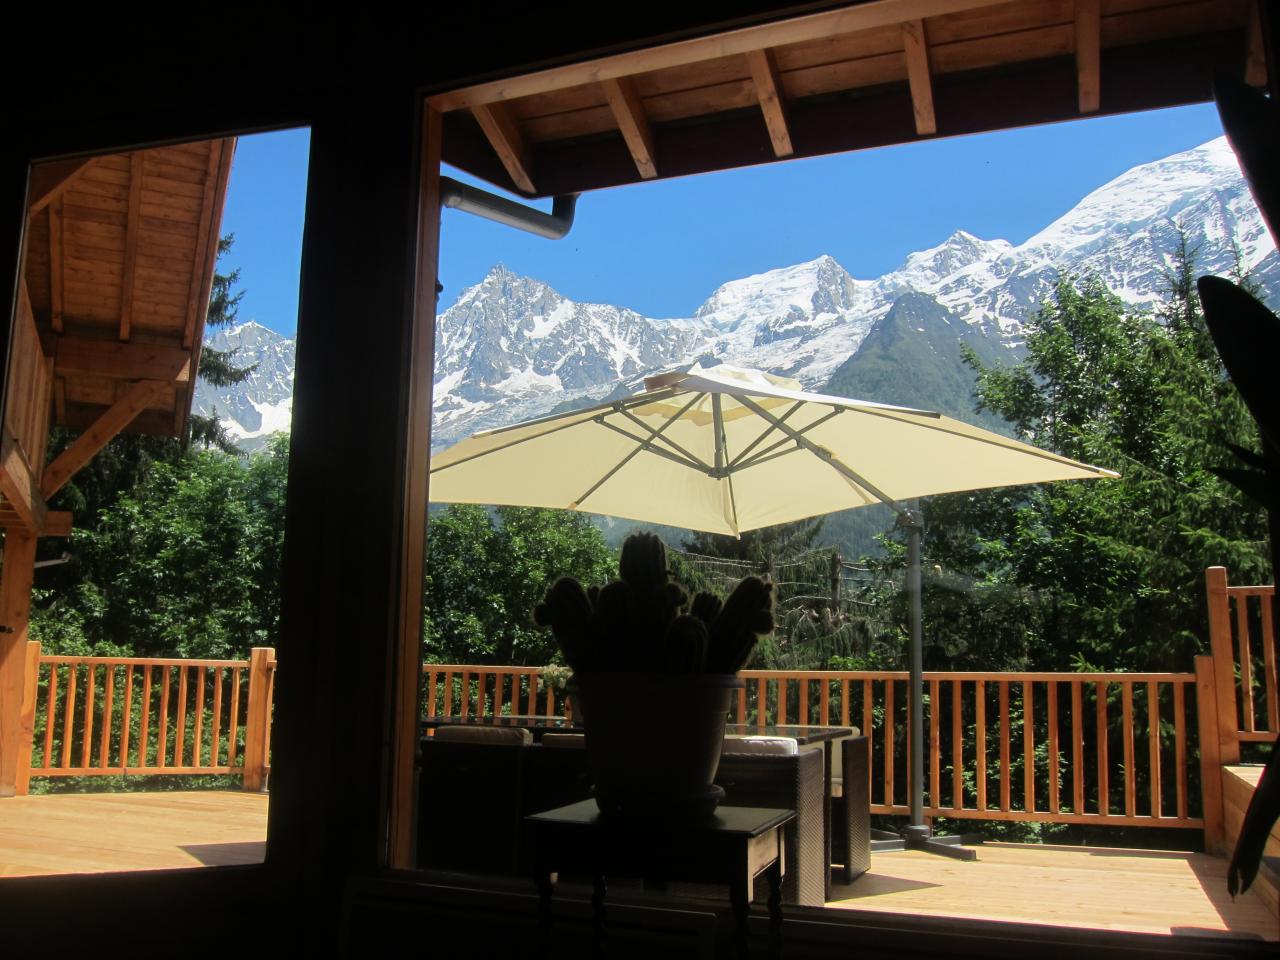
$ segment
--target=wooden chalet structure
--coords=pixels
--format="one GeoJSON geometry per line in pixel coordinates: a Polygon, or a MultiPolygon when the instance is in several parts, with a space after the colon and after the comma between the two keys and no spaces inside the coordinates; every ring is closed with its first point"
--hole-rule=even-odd
{"type": "Polygon", "coordinates": [[[12,328],[0,450],[0,524],[4,529],[4,559],[0,577],[0,727],[0,797],[14,795],[21,746],[32,732],[22,724],[22,668],[37,538],[70,534],[72,516],[48,509],[48,501],[113,438],[123,431],[182,438],[190,412],[218,244],[218,233],[234,149],[233,139],[218,139],[119,154],[39,164],[30,173],[25,249],[12,328]],[[78,438],[48,463],[46,455],[50,429],[57,426],[80,432],[78,438]]]}
{"type": "MultiPolygon", "coordinates": [[[[534,198],[879,145],[1207,101],[1217,71],[1273,86],[1277,27],[1271,4],[1245,0],[863,0],[859,2],[693,4],[643,7],[606,19],[595,6],[457,5],[386,16],[375,30],[355,18],[262,21],[232,38],[213,30],[151,42],[126,18],[95,26],[70,15],[22,11],[10,36],[51,38],[58,68],[31,74],[20,56],[6,59],[6,138],[0,152],[0,259],[11,268],[5,424],[20,441],[46,385],[55,415],[91,427],[128,398],[150,422],[178,431],[187,394],[177,370],[157,361],[199,351],[199,328],[180,310],[159,321],[142,257],[152,255],[145,229],[93,274],[121,281],[90,316],[78,316],[82,258],[68,258],[70,197],[65,191],[59,225],[31,212],[32,164],[218,140],[255,130],[307,124],[311,138],[283,576],[282,617],[265,864],[170,873],[0,880],[0,912],[6,949],[47,949],[52,930],[61,950],[100,948],[105,931],[144,910],[128,944],[134,955],[168,952],[220,918],[235,917],[239,946],[266,956],[307,949],[354,954],[498,952],[529,943],[527,897],[474,884],[450,890],[421,884],[412,873],[423,552],[442,161],[534,198]],[[59,414],[56,342],[46,344],[28,372],[22,318],[28,301],[36,331],[48,340],[60,305],[64,336],[95,342],[82,381],[68,378],[59,414]],[[52,248],[61,227],[61,304],[47,279],[18,273],[23,249],[52,248]],[[156,351],[147,369],[112,378],[113,356],[146,343],[156,351]]],[[[845,923],[811,917],[784,928],[788,956],[874,955],[1225,955],[1248,947],[1083,931],[1069,938],[1041,928],[850,914],[845,923]]],[[[19,543],[41,533],[39,450],[23,449],[30,471],[7,468],[18,447],[6,445],[8,532],[19,543]]],[[[652,935],[680,945],[680,917],[657,910],[649,919],[652,935]]],[[[17,589],[4,585],[3,623],[19,628],[17,589]]],[[[161,280],[177,308],[184,281],[161,280]]],[[[147,224],[147,163],[138,206],[147,224]]],[[[123,183],[121,168],[88,183],[123,183]]]]}

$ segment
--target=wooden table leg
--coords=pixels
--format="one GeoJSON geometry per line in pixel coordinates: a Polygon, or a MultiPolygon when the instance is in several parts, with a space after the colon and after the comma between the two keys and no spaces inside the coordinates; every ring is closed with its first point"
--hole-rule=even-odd
{"type": "Polygon", "coordinates": [[[765,871],[769,887],[768,909],[769,913],[769,957],[778,959],[781,955],[781,930],[782,918],[781,895],[782,873],[782,857],[780,852],[779,858],[765,871]]]}

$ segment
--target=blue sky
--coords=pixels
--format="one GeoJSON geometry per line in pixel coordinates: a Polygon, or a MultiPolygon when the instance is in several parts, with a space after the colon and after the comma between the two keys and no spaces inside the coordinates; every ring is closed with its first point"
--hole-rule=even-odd
{"type": "MultiPolygon", "coordinates": [[[[442,310],[499,261],[516,272],[542,278],[571,299],[622,305],[654,317],[688,316],[724,281],[831,254],[856,277],[872,278],[898,266],[910,252],[936,245],[957,229],[1018,244],[1062,214],[1088,193],[1135,165],[1188,149],[1222,134],[1212,105],[1189,107],[933,141],[595,192],[580,199],[575,227],[563,241],[547,241],[452,210],[444,211],[441,239],[442,310]]],[[[241,269],[241,319],[254,319],[288,336],[295,332],[308,139],[305,130],[242,137],[237,150],[222,228],[237,238],[225,265],[241,269]]]]}

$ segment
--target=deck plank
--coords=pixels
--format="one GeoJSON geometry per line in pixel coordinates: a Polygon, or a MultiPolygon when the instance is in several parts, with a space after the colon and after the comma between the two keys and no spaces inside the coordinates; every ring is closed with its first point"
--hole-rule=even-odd
{"type": "Polygon", "coordinates": [[[875,853],[870,872],[851,885],[835,885],[827,907],[1150,933],[1220,935],[1225,932],[1249,938],[1280,939],[1276,908],[1251,891],[1232,901],[1225,888],[1226,860],[1197,853],[1106,848],[988,843],[979,848],[979,861],[964,863],[915,851],[875,853]]]}
{"type": "Polygon", "coordinates": [[[6,798],[0,801],[0,877],[163,869],[263,862],[268,800],[267,794],[224,791],[64,794],[6,798]]]}

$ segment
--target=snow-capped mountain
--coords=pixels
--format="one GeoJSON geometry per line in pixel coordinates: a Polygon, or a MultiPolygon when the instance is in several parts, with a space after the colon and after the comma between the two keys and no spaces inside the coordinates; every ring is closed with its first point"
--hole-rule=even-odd
{"type": "Polygon", "coordinates": [[[217,350],[235,350],[233,361],[239,367],[256,366],[245,382],[229,387],[214,387],[202,380],[198,385],[193,407],[197,413],[217,416],[238,445],[247,450],[258,449],[272,433],[289,430],[291,421],[295,355],[295,342],[253,321],[218,330],[206,338],[207,346],[217,350]]]}
{"type": "MultiPolygon", "coordinates": [[[[894,316],[935,317],[930,333],[935,343],[948,323],[921,296],[967,327],[967,341],[990,340],[996,352],[1018,347],[1022,323],[1050,291],[1059,274],[1093,272],[1130,305],[1148,309],[1161,298],[1181,223],[1203,273],[1230,274],[1237,266],[1251,271],[1273,303],[1280,292],[1280,261],[1224,137],[1197,148],[1136,167],[1094,191],[1064,215],[1018,246],[958,230],[935,246],[910,254],[900,267],[877,278],[857,279],[831,256],[723,283],[688,319],[650,319],[624,307],[572,302],[544,282],[496,266],[438,317],[434,401],[434,443],[447,445],[470,433],[633,389],[647,372],[689,363],[722,361],[795,377],[810,388],[824,388],[904,295],[914,295],[911,310],[894,316]]],[[[212,346],[241,344],[241,358],[263,363],[248,387],[214,392],[201,385],[195,406],[203,413],[215,405],[236,436],[251,442],[287,419],[293,345],[253,323],[213,339],[212,346]]],[[[882,336],[874,341],[880,357],[895,338],[882,336]]]]}

